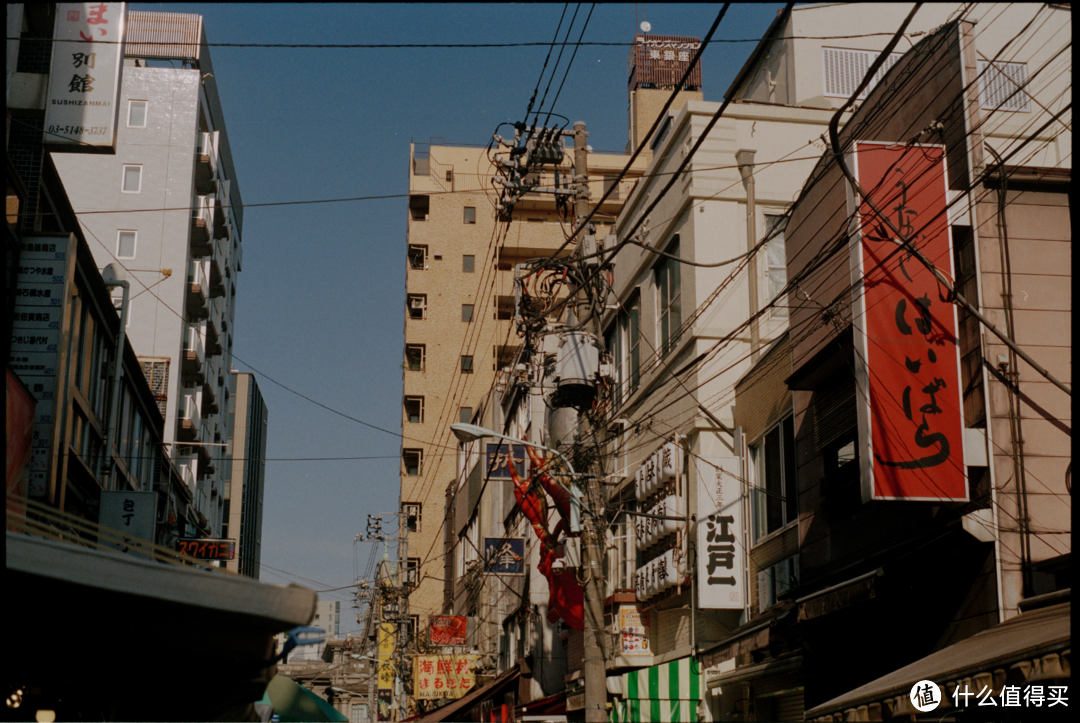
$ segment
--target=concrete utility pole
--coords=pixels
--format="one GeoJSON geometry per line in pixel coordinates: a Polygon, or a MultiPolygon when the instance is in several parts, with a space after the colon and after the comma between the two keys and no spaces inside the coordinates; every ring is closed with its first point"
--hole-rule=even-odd
{"type": "MultiPolygon", "coordinates": [[[[408,562],[408,546],[406,521],[403,514],[399,514],[399,580],[400,584],[399,615],[397,626],[398,646],[397,644],[398,663],[397,668],[398,672],[399,700],[399,720],[404,720],[407,716],[407,696],[405,691],[404,678],[408,673],[402,673],[408,660],[405,650],[404,632],[408,618],[408,577],[409,573],[408,562]]],[[[417,635],[418,631],[414,629],[413,634],[417,635]]]]}
{"type": "MultiPolygon", "coordinates": [[[[589,474],[585,479],[586,504],[582,518],[582,564],[585,569],[584,598],[584,649],[585,723],[604,723],[607,719],[606,669],[603,648],[604,625],[603,606],[603,565],[598,522],[592,514],[600,509],[599,477],[589,474]]],[[[586,132],[584,121],[574,123],[574,160],[575,226],[581,239],[587,231],[580,226],[589,214],[589,194],[588,185],[586,132]]],[[[594,327],[600,320],[594,316],[591,320],[594,327]]]]}

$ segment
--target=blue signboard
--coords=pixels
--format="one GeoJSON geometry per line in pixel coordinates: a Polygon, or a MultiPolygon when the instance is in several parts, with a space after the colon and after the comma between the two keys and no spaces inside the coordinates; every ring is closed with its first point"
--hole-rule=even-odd
{"type": "Polygon", "coordinates": [[[485,475],[492,480],[510,480],[510,462],[511,460],[520,479],[527,480],[532,470],[532,465],[526,452],[526,446],[522,444],[512,444],[505,442],[487,442],[486,447],[486,458],[485,475]]]}
{"type": "Polygon", "coordinates": [[[504,574],[519,575],[524,574],[525,562],[525,541],[521,538],[485,538],[484,551],[485,573],[492,574],[504,574]]]}

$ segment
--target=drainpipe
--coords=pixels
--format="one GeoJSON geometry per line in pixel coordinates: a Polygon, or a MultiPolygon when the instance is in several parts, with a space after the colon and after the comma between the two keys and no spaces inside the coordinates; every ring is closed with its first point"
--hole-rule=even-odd
{"type": "MultiPolygon", "coordinates": [[[[752,253],[757,241],[756,224],[756,196],[754,174],[754,157],[756,150],[743,149],[736,152],[736,159],[747,193],[747,250],[752,253]]],[[[751,363],[756,364],[758,357],[760,344],[758,318],[758,284],[756,255],[751,253],[748,264],[751,363]]]]}
{"type": "Polygon", "coordinates": [[[98,459],[97,470],[97,480],[102,480],[104,458],[108,456],[110,461],[108,467],[108,479],[103,489],[112,489],[116,487],[113,472],[112,456],[109,448],[117,422],[120,393],[120,384],[126,338],[126,329],[129,301],[130,283],[126,280],[123,268],[116,264],[108,264],[101,273],[106,287],[112,288],[118,286],[122,287],[122,299],[120,315],[120,324],[114,356],[112,385],[102,452],[98,459]]]}

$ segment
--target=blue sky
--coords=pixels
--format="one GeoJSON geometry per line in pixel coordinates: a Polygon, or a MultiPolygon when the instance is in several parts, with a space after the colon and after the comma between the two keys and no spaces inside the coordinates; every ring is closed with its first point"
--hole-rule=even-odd
{"type": "MultiPolygon", "coordinates": [[[[236,370],[256,371],[269,413],[261,579],[277,583],[295,581],[318,590],[351,585],[369,556],[371,543],[353,544],[370,514],[397,510],[400,439],[347,418],[400,432],[407,199],[391,199],[245,209],[242,271],[238,280],[234,350],[236,370]],[[340,414],[307,401],[284,387],[308,396],[340,414]],[[334,457],[377,457],[364,460],[315,460],[334,457]]],[[[353,49],[211,47],[213,63],[241,193],[246,204],[407,194],[409,143],[440,137],[448,143],[485,144],[500,122],[521,120],[548,52],[546,47],[353,49]]],[[[566,6],[561,41],[576,4],[277,4],[130,4],[129,9],[200,13],[210,43],[394,44],[551,42],[566,6]]],[[[596,151],[623,151],[627,138],[626,46],[581,46],[553,111],[574,120],[585,120],[596,151]]],[[[583,41],[631,43],[638,23],[647,19],[654,34],[704,36],[720,11],[720,4],[595,5],[583,41]]],[[[782,3],[733,4],[703,58],[704,99],[718,102],[755,44],[750,42],[720,43],[716,40],[753,40],[761,36],[782,3]]],[[[573,48],[568,48],[556,69],[545,112],[565,74],[573,48]]],[[[570,36],[576,41],[591,6],[583,3],[570,36]]],[[[320,596],[342,601],[343,614],[352,601],[349,589],[320,596]]],[[[357,628],[350,612],[343,615],[342,632],[357,628]]]]}

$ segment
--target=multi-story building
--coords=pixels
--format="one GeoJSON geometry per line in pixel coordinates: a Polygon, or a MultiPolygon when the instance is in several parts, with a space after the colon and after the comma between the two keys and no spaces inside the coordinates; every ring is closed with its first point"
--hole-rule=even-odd
{"type": "Polygon", "coordinates": [[[260,577],[261,546],[268,416],[268,411],[254,375],[233,370],[231,373],[227,428],[229,432],[228,463],[225,470],[223,538],[236,540],[235,558],[226,564],[226,568],[256,579],[260,577]]]}
{"type": "Polygon", "coordinates": [[[127,31],[115,155],[56,154],[57,167],[88,235],[98,265],[116,264],[126,269],[133,291],[127,332],[142,362],[166,422],[166,442],[195,498],[193,507],[200,529],[217,538],[225,522],[224,469],[226,464],[228,387],[237,278],[240,270],[242,214],[241,200],[201,15],[134,11],[127,12],[127,31]]]}
{"type": "MultiPolygon", "coordinates": [[[[511,367],[521,346],[512,324],[514,309],[514,266],[528,259],[549,256],[562,247],[574,220],[561,218],[553,194],[528,193],[516,204],[510,221],[499,218],[493,207],[498,190],[491,182],[497,173],[484,148],[425,144],[411,146],[407,252],[401,500],[402,519],[408,533],[409,575],[418,581],[409,598],[409,612],[425,631],[429,616],[450,608],[451,590],[444,585],[455,546],[469,544],[463,530],[444,525],[447,494],[456,493],[461,478],[450,423],[470,421],[500,371],[511,367]]],[[[598,200],[626,165],[627,156],[591,152],[588,157],[589,191],[598,200]]],[[[645,164],[639,160],[599,210],[597,236],[603,238],[609,220],[617,213],[645,164]]],[[[568,150],[557,165],[547,167],[537,176],[542,187],[567,187],[572,152],[568,150]]]]}

